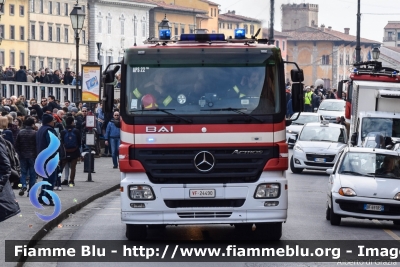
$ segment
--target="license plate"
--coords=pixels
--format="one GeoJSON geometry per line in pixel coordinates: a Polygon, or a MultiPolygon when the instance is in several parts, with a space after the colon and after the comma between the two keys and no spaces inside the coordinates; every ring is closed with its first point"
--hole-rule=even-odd
{"type": "Polygon", "coordinates": [[[214,198],[215,196],[215,189],[209,189],[205,190],[199,189],[193,189],[189,191],[190,198],[214,198]]]}
{"type": "Polygon", "coordinates": [[[364,210],[377,211],[384,211],[384,206],[382,205],[376,205],[368,204],[364,204],[364,210]]]}
{"type": "Polygon", "coordinates": [[[326,162],[326,159],[324,158],[315,158],[315,160],[314,158],[315,162],[324,163],[326,162]]]}

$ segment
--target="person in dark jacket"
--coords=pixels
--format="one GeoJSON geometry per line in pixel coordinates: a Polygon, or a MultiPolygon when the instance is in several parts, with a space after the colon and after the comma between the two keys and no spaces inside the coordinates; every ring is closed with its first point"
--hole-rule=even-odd
{"type": "Polygon", "coordinates": [[[8,124],[9,120],[8,117],[2,116],[0,118],[0,131],[1,135],[4,139],[8,141],[12,144],[14,144],[14,141],[13,134],[8,128],[8,124]]]}
{"type": "MultiPolygon", "coordinates": [[[[61,166],[61,170],[62,169],[69,163],[71,169],[70,176],[69,184],[70,186],[74,186],[75,185],[74,180],[76,171],[76,167],[78,160],[80,157],[80,153],[81,135],[80,131],[75,128],[74,118],[72,117],[67,117],[66,120],[66,129],[61,132],[61,142],[64,146],[66,151],[66,158],[62,160],[61,166]],[[70,148],[67,148],[68,146],[65,141],[68,132],[72,132],[75,135],[76,139],[75,146],[70,148]]],[[[64,178],[67,178],[63,181],[62,185],[64,185],[68,184],[67,177],[64,178]]]]}
{"type": "Polygon", "coordinates": [[[48,98],[47,111],[50,111],[52,114],[55,108],[56,109],[60,110],[61,108],[55,101],[55,97],[53,95],[49,95],[48,98]]]}
{"type": "Polygon", "coordinates": [[[113,117],[113,119],[108,123],[105,135],[105,139],[110,141],[105,141],[106,146],[109,142],[110,144],[113,163],[113,167],[114,169],[118,168],[118,163],[120,140],[120,126],[118,128],[118,125],[120,125],[120,118],[119,112],[114,112],[113,117]]]}
{"type": "Polygon", "coordinates": [[[59,70],[57,70],[53,73],[51,83],[54,84],[61,84],[60,73],[59,75],[59,70]]]}
{"type": "Polygon", "coordinates": [[[16,72],[15,77],[15,81],[20,82],[27,82],[27,76],[25,70],[24,71],[23,66],[20,66],[20,69],[16,72]]]}
{"type": "Polygon", "coordinates": [[[36,156],[36,131],[32,128],[35,123],[34,119],[31,117],[27,117],[24,122],[25,128],[20,131],[17,136],[15,143],[15,149],[18,154],[20,162],[21,168],[21,176],[20,181],[22,185],[19,194],[22,197],[27,190],[26,178],[29,173],[29,190],[33,187],[36,181],[36,173],[34,167],[36,156]]]}
{"type": "Polygon", "coordinates": [[[42,119],[43,111],[42,109],[36,101],[37,100],[32,100],[31,103],[31,107],[30,109],[32,113],[32,110],[35,110],[38,118],[39,118],[40,121],[42,119]]]}
{"type": "MultiPolygon", "coordinates": [[[[42,121],[42,125],[39,129],[36,135],[36,139],[37,155],[38,155],[44,150],[49,147],[52,133],[56,138],[58,137],[56,132],[54,129],[55,120],[52,115],[48,114],[43,114],[42,121]]],[[[51,186],[44,185],[40,194],[38,200],[42,205],[48,205],[43,201],[42,197],[45,195],[50,202],[49,205],[53,206],[54,204],[51,197],[48,193],[44,191],[45,189],[49,190],[53,190],[54,185],[56,180],[57,173],[57,169],[50,173],[45,174],[48,177],[43,177],[43,181],[45,181],[51,184],[51,186]]],[[[55,153],[59,153],[59,146],[57,150],[55,153]]]]}
{"type": "Polygon", "coordinates": [[[6,141],[0,136],[0,222],[5,220],[13,216],[14,216],[20,212],[20,208],[16,199],[9,180],[11,173],[11,164],[9,159],[6,145],[6,141]]]}

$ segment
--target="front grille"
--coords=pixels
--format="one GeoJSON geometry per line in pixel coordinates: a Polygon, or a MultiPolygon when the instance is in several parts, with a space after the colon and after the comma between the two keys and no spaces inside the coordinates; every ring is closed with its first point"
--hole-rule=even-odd
{"type": "Polygon", "coordinates": [[[164,200],[165,203],[168,208],[216,208],[214,207],[222,208],[220,207],[229,208],[234,208],[243,206],[245,199],[206,199],[208,200],[203,199],[201,200],[164,200]]]}
{"type": "Polygon", "coordinates": [[[308,161],[314,161],[316,157],[317,158],[325,158],[326,160],[326,162],[333,162],[335,158],[336,155],[334,153],[333,155],[331,154],[323,155],[325,154],[317,154],[307,153],[306,156],[308,161]]]}
{"type": "Polygon", "coordinates": [[[180,218],[229,218],[232,214],[232,212],[186,212],[182,213],[177,213],[180,218]]]}
{"type": "Polygon", "coordinates": [[[398,216],[400,215],[400,205],[388,204],[377,203],[352,201],[340,200],[336,200],[336,203],[338,203],[340,207],[343,211],[358,213],[367,214],[381,215],[398,216]],[[364,210],[364,205],[366,204],[370,204],[383,205],[384,207],[384,211],[372,211],[364,210]]]}
{"type": "Polygon", "coordinates": [[[305,165],[316,167],[333,167],[334,165],[334,163],[319,163],[309,162],[305,162],[304,161],[305,165]]]}
{"type": "Polygon", "coordinates": [[[250,183],[258,180],[262,172],[265,165],[269,159],[279,157],[279,151],[277,146],[268,147],[236,148],[230,149],[222,148],[218,149],[214,148],[188,149],[181,148],[177,149],[137,149],[131,148],[130,153],[130,159],[135,159],[140,161],[143,165],[151,182],[154,183],[167,183],[172,184],[177,183],[181,184],[187,183],[191,184],[196,183],[250,183]],[[202,173],[195,168],[194,161],[195,156],[202,151],[208,151],[214,156],[215,162],[214,168],[210,172],[202,173]],[[262,154],[232,154],[235,150],[244,151],[262,151],[262,154]]]}

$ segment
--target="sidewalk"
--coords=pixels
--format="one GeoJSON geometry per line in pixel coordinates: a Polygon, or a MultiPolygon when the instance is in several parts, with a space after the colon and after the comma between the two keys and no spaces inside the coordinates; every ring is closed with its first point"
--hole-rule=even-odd
{"type": "MultiPolygon", "coordinates": [[[[18,196],[19,190],[14,190],[15,195],[21,209],[21,213],[5,221],[0,223],[0,266],[17,266],[18,263],[5,263],[5,240],[39,240],[43,238],[47,232],[56,227],[64,220],[89,203],[100,197],[114,190],[119,190],[120,180],[120,174],[119,169],[113,169],[112,158],[108,157],[104,158],[95,158],[95,164],[94,168],[96,173],[92,173],[92,180],[95,182],[86,182],[88,174],[83,172],[83,162],[77,165],[77,170],[75,180],[75,187],[62,186],[62,191],[54,191],[59,197],[61,201],[61,212],[59,216],[53,220],[49,222],[42,221],[36,216],[35,212],[39,212],[43,214],[49,215],[53,213],[54,207],[49,206],[42,210],[37,210],[30,202],[26,192],[24,196],[18,196]]],[[[20,267],[22,264],[18,264],[20,267]]]]}

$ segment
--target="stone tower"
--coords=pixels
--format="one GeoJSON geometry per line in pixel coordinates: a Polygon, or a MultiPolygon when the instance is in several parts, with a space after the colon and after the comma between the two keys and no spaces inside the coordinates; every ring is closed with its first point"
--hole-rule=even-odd
{"type": "Polygon", "coordinates": [[[282,31],[289,31],[298,29],[305,26],[314,27],[318,27],[318,4],[308,4],[302,3],[304,4],[284,4],[281,6],[282,14],[282,31]]]}

